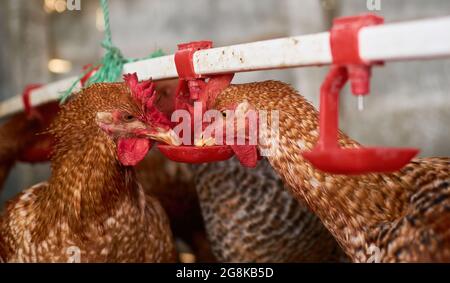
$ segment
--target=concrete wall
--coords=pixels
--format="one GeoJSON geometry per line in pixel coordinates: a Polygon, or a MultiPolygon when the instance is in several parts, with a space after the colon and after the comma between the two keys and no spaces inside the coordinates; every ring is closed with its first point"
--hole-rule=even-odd
{"type": "MultiPolygon", "coordinates": [[[[132,1],[110,0],[111,23],[114,42],[127,57],[144,57],[158,47],[171,54],[179,43],[193,40],[210,39],[218,46],[286,36],[318,32],[329,29],[332,17],[367,12],[366,0],[302,0],[189,0],[136,0],[132,1]]],[[[381,68],[375,68],[373,74],[372,93],[366,100],[364,112],[357,112],[356,99],[346,91],[342,96],[341,127],[353,137],[365,144],[403,146],[414,146],[422,148],[423,155],[450,155],[450,132],[447,127],[450,120],[449,76],[450,72],[450,60],[438,60],[426,62],[411,62],[391,63],[381,68]]],[[[0,6],[0,98],[4,99],[20,92],[25,84],[31,82],[48,82],[72,74],[78,74],[83,65],[97,61],[103,52],[99,44],[102,38],[102,32],[97,30],[95,23],[98,1],[90,0],[81,0],[81,11],[46,14],[42,8],[43,0],[2,0],[0,6]],[[62,58],[72,61],[74,67],[70,74],[58,75],[48,73],[47,62],[49,58],[62,58]]],[[[319,87],[327,71],[326,67],[312,67],[303,69],[255,72],[237,75],[235,82],[257,81],[267,79],[279,79],[290,83],[317,106],[319,87]]],[[[386,17],[387,22],[450,14],[450,1],[442,0],[421,1],[417,0],[381,0],[381,9],[378,13],[386,17]]],[[[6,186],[2,199],[6,199],[32,183],[47,178],[49,172],[46,166],[20,165],[15,169],[6,186]]]]}
{"type": "MultiPolygon", "coordinates": [[[[0,99],[4,99],[21,92],[22,88],[28,83],[43,82],[47,82],[51,80],[51,76],[47,70],[47,64],[49,57],[49,42],[48,32],[49,20],[42,8],[41,1],[25,1],[0,1],[0,99]]],[[[22,164],[18,164],[14,169],[6,182],[4,190],[0,197],[0,207],[2,202],[28,186],[42,180],[46,179],[49,174],[49,169],[47,164],[36,165],[22,164]]]]}
{"type": "MultiPolygon", "coordinates": [[[[373,69],[372,94],[366,100],[366,109],[362,112],[358,112],[356,108],[356,98],[347,93],[341,103],[344,104],[342,119],[343,127],[348,134],[365,144],[420,147],[422,156],[439,155],[450,156],[450,60],[436,60],[432,61],[400,62],[387,64],[383,67],[373,69]]],[[[430,1],[410,0],[382,1],[380,14],[389,22],[437,16],[450,15],[450,1],[430,1]]],[[[342,1],[341,13],[347,15],[366,11],[365,1],[342,1]]]]}

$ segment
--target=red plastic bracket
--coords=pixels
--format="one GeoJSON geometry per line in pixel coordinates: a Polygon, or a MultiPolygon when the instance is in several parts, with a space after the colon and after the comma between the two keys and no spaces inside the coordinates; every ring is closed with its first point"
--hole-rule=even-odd
{"type": "MultiPolygon", "coordinates": [[[[207,76],[200,75],[195,73],[193,58],[194,53],[199,50],[212,48],[212,41],[197,41],[178,45],[179,50],[175,54],[175,63],[179,78],[179,82],[177,88],[175,98],[175,109],[184,109],[189,111],[192,118],[194,114],[193,107],[193,103],[198,102],[202,103],[202,114],[207,108],[208,101],[214,98],[225,88],[230,84],[234,74],[230,74],[207,76]]],[[[160,144],[156,147],[168,158],[176,162],[196,163],[213,162],[225,160],[230,158],[235,154],[229,145],[200,147],[190,146],[173,146],[160,144]]],[[[192,123],[195,119],[191,119],[192,123]]]]}
{"type": "Polygon", "coordinates": [[[28,84],[24,89],[22,95],[22,100],[24,107],[24,111],[27,117],[27,118],[31,118],[36,117],[39,119],[40,115],[37,110],[32,107],[30,99],[31,93],[34,90],[42,87],[42,84],[28,84]]]}
{"type": "MultiPolygon", "coordinates": [[[[379,16],[371,14],[365,14],[365,15],[345,17],[335,19],[330,33],[330,43],[333,60],[333,64],[336,65],[346,66],[349,73],[349,77],[351,84],[352,93],[356,95],[365,95],[369,93],[370,85],[371,66],[375,62],[366,62],[360,57],[359,50],[359,44],[358,37],[360,29],[366,26],[384,24],[384,19],[379,16]]],[[[377,62],[374,64],[378,64],[381,62],[377,62]]]]}
{"type": "Polygon", "coordinates": [[[330,34],[330,41],[333,60],[333,64],[339,65],[360,64],[370,64],[370,62],[364,62],[360,56],[359,51],[359,46],[358,35],[361,28],[368,26],[383,24],[385,20],[381,17],[373,14],[366,14],[364,15],[344,17],[334,19],[332,28],[330,34]]]}
{"type": "Polygon", "coordinates": [[[98,70],[100,66],[93,67],[92,64],[88,64],[82,67],[83,71],[87,71],[84,75],[80,80],[80,83],[83,88],[85,87],[87,82],[92,75],[98,70]]]}
{"type": "Polygon", "coordinates": [[[194,53],[199,50],[212,48],[212,41],[196,41],[194,42],[178,44],[178,50],[175,54],[174,58],[177,71],[179,78],[179,83],[176,91],[175,100],[175,109],[186,109],[192,112],[191,102],[201,99],[201,94],[206,85],[205,81],[206,77],[195,73],[193,58],[194,53]]]}
{"type": "Polygon", "coordinates": [[[360,16],[346,17],[334,20],[330,36],[330,42],[333,59],[333,65],[320,89],[320,116],[319,127],[320,131],[318,143],[312,151],[305,152],[301,154],[317,168],[328,173],[341,174],[363,174],[373,172],[392,172],[400,169],[408,163],[420,150],[413,148],[358,148],[344,149],[339,147],[338,140],[338,103],[339,93],[349,78],[353,94],[364,95],[369,93],[370,69],[371,65],[379,62],[364,62],[359,56],[358,37],[359,30],[363,27],[383,23],[383,18],[370,14],[360,16]]]}
{"type": "Polygon", "coordinates": [[[212,41],[197,41],[195,42],[184,43],[178,45],[178,50],[175,54],[175,63],[178,75],[180,79],[185,80],[192,80],[203,77],[200,75],[195,73],[194,65],[193,60],[193,56],[196,51],[204,49],[208,49],[212,47],[212,41]]]}

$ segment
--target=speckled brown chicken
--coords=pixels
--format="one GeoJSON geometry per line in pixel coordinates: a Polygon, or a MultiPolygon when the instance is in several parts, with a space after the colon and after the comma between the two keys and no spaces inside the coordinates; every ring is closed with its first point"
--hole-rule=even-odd
{"type": "MultiPolygon", "coordinates": [[[[206,238],[204,227],[194,183],[194,171],[186,164],[173,162],[164,157],[159,151],[154,149],[136,166],[136,177],[146,193],[158,199],[168,215],[174,237],[183,239],[193,250],[198,262],[210,262],[215,260],[210,250],[209,243],[206,238]]],[[[41,134],[49,124],[59,110],[58,102],[42,105],[36,109],[40,115],[44,115],[44,123],[37,119],[30,119],[23,113],[17,114],[10,118],[0,127],[0,135],[2,139],[0,146],[2,154],[3,165],[0,165],[0,176],[5,179],[14,161],[21,159],[21,155],[40,155],[52,149],[49,143],[49,136],[41,134]]],[[[158,99],[156,103],[160,110],[168,115],[172,109],[168,107],[167,101],[172,101],[179,80],[166,80],[157,82],[156,87],[158,99]]],[[[49,158],[51,156],[41,156],[40,162],[45,161],[45,157],[49,158]]]]}
{"type": "MultiPolygon", "coordinates": [[[[142,184],[144,191],[158,199],[168,215],[174,237],[183,241],[187,244],[194,254],[196,262],[212,262],[216,260],[213,255],[207,239],[196,190],[195,191],[194,172],[189,164],[179,163],[170,160],[163,155],[155,148],[137,165],[136,170],[138,180],[142,184]]],[[[164,80],[156,82],[157,98],[154,105],[169,118],[174,108],[175,89],[176,90],[178,83],[178,79],[173,80],[164,80]]]]}
{"type": "Polygon", "coordinates": [[[58,103],[49,103],[42,105],[37,109],[39,116],[28,116],[24,113],[15,114],[11,117],[0,126],[0,191],[2,190],[4,182],[8,175],[10,170],[16,161],[28,157],[29,153],[35,156],[37,152],[46,154],[40,150],[43,144],[48,142],[47,135],[37,135],[47,128],[51,120],[54,116],[58,108],[58,103]]]}
{"type": "Polygon", "coordinates": [[[17,114],[4,123],[0,128],[0,135],[1,139],[0,144],[0,188],[2,188],[4,182],[8,175],[11,168],[15,162],[19,153],[27,144],[29,139],[39,129],[39,123],[37,119],[29,120],[25,117],[25,114],[21,113],[22,114],[17,114]]]}
{"type": "Polygon", "coordinates": [[[284,186],[281,180],[270,166],[266,159],[262,159],[255,169],[242,167],[237,159],[233,158],[224,162],[201,164],[196,171],[196,185],[209,238],[214,254],[220,262],[284,262],[319,261],[339,261],[345,259],[343,253],[334,239],[318,218],[303,204],[299,203],[284,186]]]}
{"type": "Polygon", "coordinates": [[[166,214],[156,199],[145,195],[143,190],[136,180],[133,166],[127,166],[144,156],[147,142],[140,139],[152,135],[154,139],[158,131],[155,126],[147,124],[146,107],[152,106],[145,101],[140,101],[134,94],[136,90],[145,93],[148,84],[143,85],[137,84],[137,78],[128,85],[123,83],[95,84],[76,95],[61,109],[49,132],[55,137],[55,146],[52,158],[52,174],[48,182],[36,185],[22,193],[8,203],[1,219],[0,230],[0,258],[7,262],[65,262],[70,261],[93,262],[163,262],[175,260],[175,251],[171,232],[166,214]]]}
{"type": "MultiPolygon", "coordinates": [[[[450,179],[449,174],[450,158],[431,158],[417,159],[402,170],[393,174],[370,174],[354,176],[328,174],[315,169],[302,157],[301,152],[312,149],[318,138],[318,114],[314,107],[287,84],[275,81],[261,82],[230,86],[222,92],[216,100],[213,108],[222,110],[244,103],[257,110],[279,110],[280,131],[278,137],[271,137],[264,131],[258,148],[267,150],[274,141],[279,141],[278,147],[271,148],[271,154],[268,158],[272,166],[292,189],[293,194],[300,200],[304,201],[319,217],[353,261],[409,262],[416,261],[450,261],[450,179]]],[[[339,136],[340,144],[345,147],[358,147],[359,144],[340,132],[339,136]]]]}
{"type": "Polygon", "coordinates": [[[174,237],[180,239],[188,244],[195,256],[195,262],[211,262],[215,260],[210,248],[210,245],[207,239],[196,190],[195,189],[194,172],[189,164],[174,162],[163,156],[155,147],[136,168],[137,177],[143,188],[146,193],[153,196],[158,199],[168,215],[174,237]]]}

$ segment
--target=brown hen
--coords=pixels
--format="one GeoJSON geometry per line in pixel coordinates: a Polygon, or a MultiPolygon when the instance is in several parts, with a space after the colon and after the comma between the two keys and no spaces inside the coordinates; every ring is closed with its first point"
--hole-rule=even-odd
{"type": "MultiPolygon", "coordinates": [[[[193,250],[197,261],[214,261],[205,233],[204,227],[194,183],[194,171],[186,164],[173,162],[164,157],[158,150],[152,150],[136,168],[137,178],[146,193],[158,199],[168,215],[174,237],[183,239],[193,250]]],[[[52,120],[59,109],[57,102],[37,107],[38,113],[43,114],[45,119],[44,123],[37,119],[29,119],[23,112],[12,117],[0,127],[0,132],[3,139],[0,146],[3,163],[0,167],[0,181],[5,180],[13,163],[18,159],[28,161],[31,156],[32,161],[46,161],[50,156],[45,154],[51,149],[51,137],[42,133],[52,120]]],[[[167,80],[157,82],[156,87],[158,98],[156,104],[162,112],[169,114],[171,110],[166,102],[173,99],[178,80],[167,80]]]]}
{"type": "MultiPolygon", "coordinates": [[[[215,102],[214,108],[219,110],[232,108],[244,103],[257,110],[279,110],[279,136],[272,137],[266,132],[262,132],[262,139],[258,141],[260,150],[269,149],[271,153],[268,159],[273,167],[291,189],[293,194],[300,200],[305,202],[315,212],[353,261],[409,262],[414,261],[450,261],[450,195],[449,158],[428,158],[415,160],[404,169],[394,174],[370,174],[354,176],[327,174],[316,169],[302,157],[302,152],[313,148],[318,139],[318,114],[314,107],[287,84],[275,81],[261,82],[230,86],[221,93],[215,102]],[[277,142],[278,146],[270,147],[277,142]]],[[[359,147],[358,143],[340,132],[339,136],[341,147],[359,147]]]]}
{"type": "Polygon", "coordinates": [[[24,113],[15,114],[6,121],[0,127],[0,192],[10,170],[16,161],[20,160],[33,161],[41,161],[49,156],[48,146],[49,140],[48,135],[39,134],[47,128],[54,117],[59,107],[57,102],[55,103],[49,103],[39,106],[37,109],[39,116],[28,116],[24,113]]]}
{"type": "Polygon", "coordinates": [[[153,262],[163,262],[176,260],[172,236],[166,214],[156,199],[145,195],[143,190],[136,180],[133,167],[127,165],[136,163],[148,149],[148,144],[143,139],[149,136],[157,139],[158,129],[147,123],[145,109],[150,105],[140,97],[135,96],[135,91],[141,91],[149,85],[139,86],[137,79],[128,86],[123,83],[95,84],[75,95],[60,111],[50,130],[55,139],[55,148],[51,159],[52,165],[52,174],[48,182],[36,185],[22,193],[8,203],[0,224],[0,258],[7,262],[153,262]]]}

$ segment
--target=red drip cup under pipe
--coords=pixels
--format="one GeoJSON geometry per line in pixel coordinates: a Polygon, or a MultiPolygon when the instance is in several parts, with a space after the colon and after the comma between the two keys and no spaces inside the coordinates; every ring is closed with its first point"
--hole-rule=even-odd
{"type": "MultiPolygon", "coordinates": [[[[348,78],[348,72],[346,67],[340,66],[332,66],[324,82],[321,87],[320,104],[319,140],[316,146],[313,150],[302,153],[303,157],[318,169],[329,173],[353,175],[354,174],[362,174],[374,172],[390,172],[399,170],[408,163],[420,151],[415,148],[397,148],[375,147],[347,148],[340,148],[338,142],[338,105],[339,93],[345,84],[348,78]]],[[[364,91],[364,84],[355,85],[360,90],[364,91]]]]}

